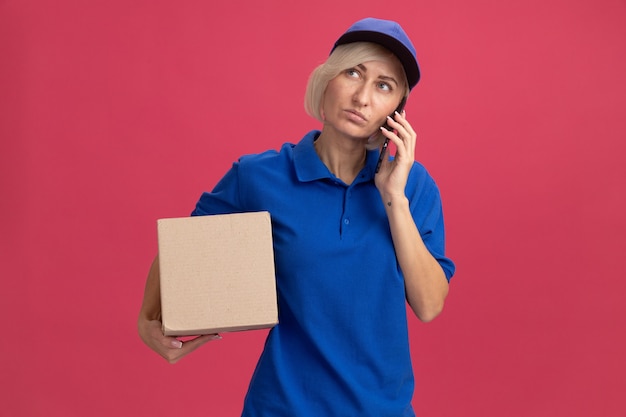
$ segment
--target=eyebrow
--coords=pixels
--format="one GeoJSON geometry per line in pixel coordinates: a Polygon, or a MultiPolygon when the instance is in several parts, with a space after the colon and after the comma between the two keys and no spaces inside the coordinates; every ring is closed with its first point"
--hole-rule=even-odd
{"type": "MultiPolygon", "coordinates": [[[[396,84],[397,87],[399,84],[397,80],[393,77],[391,76],[382,75],[378,77],[378,79],[386,81],[390,81],[396,84]]],[[[367,71],[367,67],[363,64],[358,64],[357,67],[366,73],[367,71]]]]}

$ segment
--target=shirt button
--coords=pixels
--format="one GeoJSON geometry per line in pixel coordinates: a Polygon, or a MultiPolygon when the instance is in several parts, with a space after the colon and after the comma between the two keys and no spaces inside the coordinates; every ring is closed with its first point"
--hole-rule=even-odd
{"type": "Polygon", "coordinates": [[[345,220],[344,218],[344,224],[349,225],[350,221],[350,220],[346,218],[345,220]]]}

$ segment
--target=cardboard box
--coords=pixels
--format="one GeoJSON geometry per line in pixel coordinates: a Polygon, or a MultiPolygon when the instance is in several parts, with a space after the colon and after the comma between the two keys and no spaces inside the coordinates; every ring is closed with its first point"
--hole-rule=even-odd
{"type": "Polygon", "coordinates": [[[278,321],[277,300],[270,214],[266,212],[161,219],[157,220],[163,333],[170,336],[184,336],[267,328],[274,326],[278,321]]]}

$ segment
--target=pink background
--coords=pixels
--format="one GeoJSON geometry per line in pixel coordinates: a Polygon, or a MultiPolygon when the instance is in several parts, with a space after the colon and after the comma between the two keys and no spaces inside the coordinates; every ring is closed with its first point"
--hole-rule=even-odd
{"type": "Polygon", "coordinates": [[[459,266],[444,313],[430,325],[410,320],[416,384],[414,405],[418,415],[449,417],[498,416],[626,416],[626,321],[624,249],[626,245],[626,4],[625,0],[435,1],[288,2],[256,1],[0,0],[0,228],[1,232],[0,351],[1,414],[9,416],[237,416],[266,331],[228,334],[172,367],[141,344],[135,324],[147,271],[156,250],[156,218],[186,216],[203,190],[210,189],[239,155],[278,147],[319,126],[303,112],[303,93],[309,72],[326,57],[333,40],[356,19],[371,15],[399,20],[415,42],[424,76],[408,103],[407,114],[420,137],[416,157],[428,167],[443,191],[449,254],[459,266]]]}

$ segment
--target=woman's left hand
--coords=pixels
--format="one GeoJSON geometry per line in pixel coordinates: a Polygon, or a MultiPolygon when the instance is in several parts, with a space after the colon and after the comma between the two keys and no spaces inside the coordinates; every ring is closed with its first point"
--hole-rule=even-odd
{"type": "Polygon", "coordinates": [[[381,128],[383,135],[396,145],[396,153],[394,158],[391,162],[388,157],[385,157],[375,178],[375,183],[384,201],[388,201],[392,196],[404,196],[405,187],[409,173],[413,165],[415,158],[416,134],[411,125],[406,118],[406,112],[403,110],[401,114],[396,112],[393,117],[388,117],[388,125],[394,130],[389,130],[384,127],[381,128]]]}

